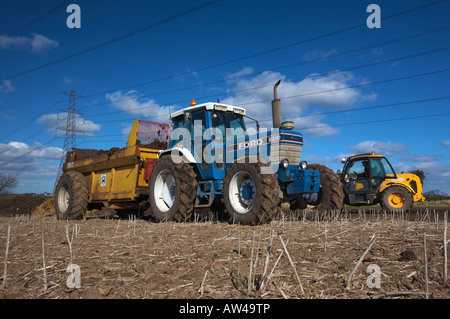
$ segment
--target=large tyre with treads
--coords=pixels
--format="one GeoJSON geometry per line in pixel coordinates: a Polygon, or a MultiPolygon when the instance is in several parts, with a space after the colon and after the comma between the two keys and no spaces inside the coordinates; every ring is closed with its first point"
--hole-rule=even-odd
{"type": "Polygon", "coordinates": [[[193,168],[190,164],[182,162],[176,163],[172,160],[171,156],[166,156],[159,159],[153,169],[150,177],[149,186],[149,200],[151,216],[158,221],[170,221],[174,220],[180,222],[188,220],[191,216],[194,207],[198,183],[197,182],[197,176],[193,168]]]}
{"type": "Polygon", "coordinates": [[[313,201],[308,203],[316,207],[316,208],[320,213],[324,213],[328,211],[339,211],[343,209],[344,205],[344,193],[343,186],[339,178],[339,176],[326,166],[318,164],[309,164],[306,169],[311,170],[320,171],[320,181],[321,185],[320,190],[316,197],[313,201]]]}
{"type": "Polygon", "coordinates": [[[88,207],[89,191],[89,187],[85,176],[79,172],[72,171],[64,173],[60,178],[55,189],[55,212],[58,220],[73,219],[81,219],[84,215],[88,207]]]}
{"type": "Polygon", "coordinates": [[[387,187],[381,194],[380,199],[380,204],[382,208],[388,211],[400,211],[405,210],[403,211],[411,210],[413,206],[414,200],[413,196],[409,190],[402,186],[394,185],[387,187]]]}
{"type": "Polygon", "coordinates": [[[275,174],[269,174],[265,169],[262,173],[262,168],[269,168],[269,166],[260,162],[254,163],[239,163],[235,162],[228,168],[224,179],[223,198],[225,210],[229,217],[230,222],[240,223],[246,225],[255,225],[267,223],[277,216],[279,212],[279,192],[280,188],[275,174]]]}

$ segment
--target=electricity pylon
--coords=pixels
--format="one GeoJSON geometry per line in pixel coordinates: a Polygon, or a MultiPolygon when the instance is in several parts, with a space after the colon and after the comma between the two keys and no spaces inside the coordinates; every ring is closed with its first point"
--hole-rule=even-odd
{"type": "MultiPolygon", "coordinates": [[[[76,147],[76,133],[84,133],[84,131],[80,130],[76,127],[76,116],[78,115],[83,116],[84,114],[77,111],[76,108],[76,98],[79,97],[84,99],[85,97],[77,94],[73,89],[69,92],[60,92],[60,97],[62,93],[63,94],[69,95],[69,104],[68,108],[63,110],[58,110],[67,114],[66,123],[65,127],[57,127],[56,130],[65,130],[65,136],[63,150],[54,186],[54,191],[61,175],[62,175],[62,168],[66,158],[66,153],[76,147]]],[[[58,114],[57,120],[59,120],[59,113],[58,114]]]]}

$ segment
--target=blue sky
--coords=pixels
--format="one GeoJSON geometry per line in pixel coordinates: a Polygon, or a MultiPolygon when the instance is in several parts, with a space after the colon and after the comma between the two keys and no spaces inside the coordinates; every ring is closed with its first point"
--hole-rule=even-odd
{"type": "Polygon", "coordinates": [[[0,3],[0,170],[19,175],[19,185],[15,192],[52,192],[64,142],[63,131],[54,129],[65,125],[64,110],[68,105],[67,95],[59,94],[73,90],[87,98],[77,100],[77,109],[85,115],[77,120],[78,129],[86,132],[77,137],[77,147],[104,149],[125,146],[128,132],[135,118],[168,123],[167,112],[188,106],[193,97],[199,102],[219,101],[245,107],[249,115],[258,118],[265,127],[271,124],[272,86],[281,78],[278,94],[282,101],[283,120],[292,120],[304,136],[303,160],[326,165],[335,170],[342,168],[340,157],[373,151],[386,155],[399,173],[419,169],[426,173],[425,191],[437,189],[450,194],[450,110],[449,106],[450,54],[449,1],[400,0],[396,1],[376,0],[310,1],[222,0],[119,40],[121,36],[184,12],[209,1],[153,1],[145,0],[78,1],[49,0],[43,1],[5,0],[0,3]],[[81,28],[68,29],[66,7],[71,3],[78,4],[81,10],[81,28]],[[381,28],[367,28],[368,4],[378,4],[381,10],[381,28]],[[33,23],[28,24],[63,3],[60,8],[33,23]]]}

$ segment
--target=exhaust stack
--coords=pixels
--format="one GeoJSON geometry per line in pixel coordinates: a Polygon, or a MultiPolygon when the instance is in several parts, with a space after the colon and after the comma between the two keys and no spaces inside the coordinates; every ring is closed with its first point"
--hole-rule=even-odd
{"type": "Polygon", "coordinates": [[[277,88],[281,81],[280,79],[275,85],[274,88],[274,99],[272,102],[272,110],[273,124],[273,128],[277,129],[281,127],[282,120],[281,111],[281,103],[280,99],[277,98],[277,88]]]}

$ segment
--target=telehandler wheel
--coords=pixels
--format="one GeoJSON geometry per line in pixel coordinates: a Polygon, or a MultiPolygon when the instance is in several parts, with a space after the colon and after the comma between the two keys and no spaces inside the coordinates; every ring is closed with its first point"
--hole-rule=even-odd
{"type": "Polygon", "coordinates": [[[196,178],[197,176],[193,168],[190,164],[181,162],[177,164],[173,161],[170,156],[165,156],[158,160],[152,171],[149,183],[149,200],[151,215],[158,221],[170,221],[174,220],[180,222],[185,221],[191,217],[194,206],[198,184],[196,178]]]}
{"type": "Polygon", "coordinates": [[[315,206],[319,213],[324,213],[327,211],[341,211],[344,206],[344,193],[343,186],[337,174],[327,167],[319,164],[309,164],[306,169],[311,170],[315,170],[320,172],[320,182],[321,186],[319,192],[314,200],[309,202],[309,204],[315,206]]]}
{"type": "Polygon", "coordinates": [[[279,192],[280,188],[275,174],[266,174],[261,172],[261,167],[269,165],[258,162],[259,163],[234,163],[227,169],[223,188],[225,211],[228,215],[230,221],[247,225],[254,225],[268,223],[279,213],[279,192]]]}
{"type": "Polygon", "coordinates": [[[387,188],[381,193],[381,197],[380,204],[382,208],[388,211],[392,211],[409,210],[412,208],[414,201],[413,196],[410,191],[408,191],[405,187],[394,185],[387,188]]]}
{"type": "Polygon", "coordinates": [[[60,178],[55,189],[55,211],[58,220],[73,219],[79,219],[83,217],[87,209],[89,196],[89,187],[85,176],[79,172],[65,172],[60,178]]]}

